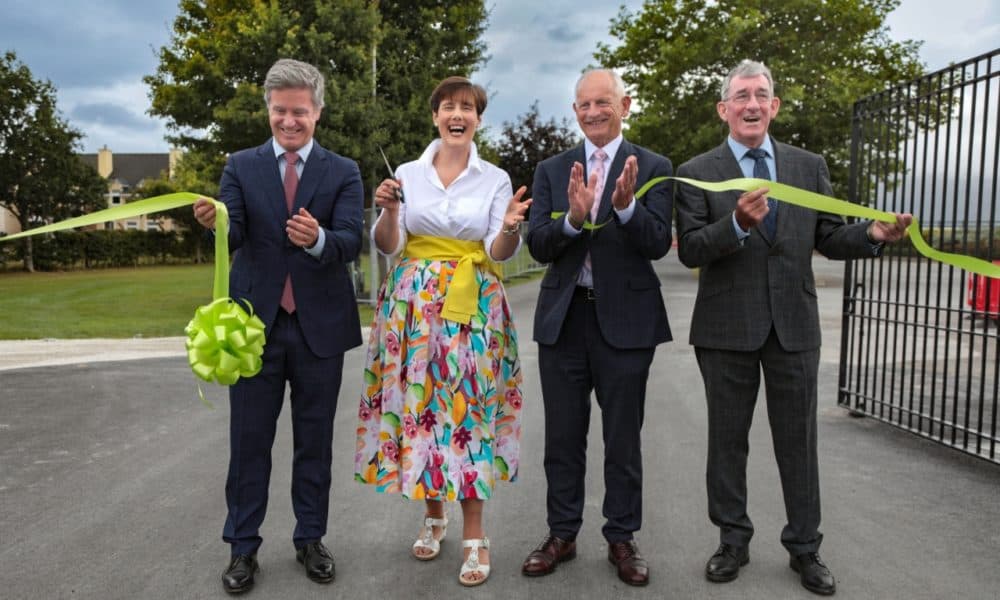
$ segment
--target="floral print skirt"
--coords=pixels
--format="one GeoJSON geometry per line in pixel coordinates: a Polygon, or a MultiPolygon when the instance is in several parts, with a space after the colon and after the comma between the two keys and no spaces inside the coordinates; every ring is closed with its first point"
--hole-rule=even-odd
{"type": "Polygon", "coordinates": [[[478,311],[469,324],[459,324],[439,317],[445,290],[458,262],[404,258],[393,269],[380,290],[369,341],[357,433],[354,478],[383,492],[399,492],[412,500],[457,500],[490,498],[496,480],[516,480],[519,463],[521,380],[516,334],[502,282],[484,269],[475,270],[480,293],[478,311]]]}

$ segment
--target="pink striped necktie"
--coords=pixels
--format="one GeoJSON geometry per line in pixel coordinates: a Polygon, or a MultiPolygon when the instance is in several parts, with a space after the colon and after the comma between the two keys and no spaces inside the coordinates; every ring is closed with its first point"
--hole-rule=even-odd
{"type": "Polygon", "coordinates": [[[603,149],[598,148],[592,155],[592,161],[593,165],[591,171],[592,173],[597,175],[597,181],[594,188],[594,203],[591,210],[591,222],[596,223],[597,217],[600,207],[603,192],[605,175],[605,161],[608,155],[603,149]]]}
{"type": "MultiPolygon", "coordinates": [[[[603,149],[598,148],[591,156],[591,163],[590,174],[597,174],[597,180],[594,186],[594,202],[591,209],[591,222],[596,223],[604,187],[605,171],[604,162],[608,155],[603,149]]],[[[592,273],[592,264],[589,251],[585,256],[584,265],[586,270],[592,273]]]]}

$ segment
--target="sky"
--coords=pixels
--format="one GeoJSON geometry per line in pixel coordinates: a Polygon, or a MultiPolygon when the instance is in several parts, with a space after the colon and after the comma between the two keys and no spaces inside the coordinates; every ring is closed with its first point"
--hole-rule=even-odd
{"type": "MultiPolygon", "coordinates": [[[[150,103],[143,76],[156,72],[158,48],[168,44],[172,23],[178,12],[178,0],[104,0],[97,2],[78,0],[5,0],[0,27],[0,52],[14,51],[37,79],[49,79],[57,89],[58,105],[63,117],[84,134],[81,150],[94,153],[103,146],[122,153],[167,152],[165,122],[147,115],[150,103]]],[[[643,0],[487,0],[492,11],[485,39],[491,59],[472,79],[486,86],[492,96],[483,121],[497,134],[505,121],[515,121],[537,99],[542,118],[572,119],[572,89],[582,68],[594,62],[593,53],[598,43],[616,43],[608,34],[609,24],[621,5],[636,12],[643,0]]],[[[905,0],[888,18],[891,38],[923,40],[920,58],[932,71],[996,48],[1000,43],[1000,1],[980,0],[905,0]]]]}

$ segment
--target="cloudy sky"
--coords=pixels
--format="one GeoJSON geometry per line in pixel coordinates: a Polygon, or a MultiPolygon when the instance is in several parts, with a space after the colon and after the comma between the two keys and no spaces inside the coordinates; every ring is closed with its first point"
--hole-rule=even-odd
{"type": "MultiPolygon", "coordinates": [[[[6,0],[0,27],[0,51],[13,50],[38,79],[49,79],[58,89],[59,108],[66,119],[85,134],[83,150],[92,153],[105,144],[115,152],[163,152],[167,150],[163,123],[148,116],[148,91],[141,78],[156,71],[156,50],[169,42],[170,27],[177,12],[177,0],[104,0],[100,2],[77,0],[6,0]]],[[[642,0],[495,0],[486,39],[492,59],[474,78],[493,93],[485,121],[496,132],[504,121],[512,121],[537,98],[543,117],[571,118],[572,87],[582,67],[593,61],[592,54],[598,42],[614,43],[607,33],[610,19],[617,14],[619,3],[634,11],[642,5],[642,0]]],[[[996,48],[1000,35],[1000,3],[992,0],[905,0],[888,20],[892,38],[924,40],[921,57],[931,70],[996,48]]]]}

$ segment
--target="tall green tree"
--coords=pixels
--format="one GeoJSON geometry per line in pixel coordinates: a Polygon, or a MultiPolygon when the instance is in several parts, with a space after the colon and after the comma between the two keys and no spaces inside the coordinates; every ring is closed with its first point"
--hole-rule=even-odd
{"type": "MultiPolygon", "coordinates": [[[[107,183],[93,168],[83,163],[77,154],[81,134],[62,119],[57,110],[55,89],[49,81],[36,80],[28,68],[11,52],[6,52],[0,59],[0,205],[15,215],[23,231],[42,224],[80,215],[103,207],[107,183]]],[[[24,268],[34,272],[32,237],[24,238],[24,268]]]]}
{"type": "Polygon", "coordinates": [[[214,184],[222,171],[218,158],[238,149],[260,144],[270,135],[262,86],[266,72],[278,58],[288,57],[314,64],[327,77],[326,104],[315,134],[320,145],[357,160],[370,184],[386,175],[376,146],[381,144],[394,163],[415,158],[434,133],[427,100],[437,81],[450,74],[470,74],[484,59],[484,45],[480,40],[488,16],[482,0],[377,1],[373,0],[181,0],[170,43],[159,51],[160,62],[155,74],[146,77],[152,101],[151,113],[166,118],[172,141],[205,168],[202,175],[214,184]]]}
{"type": "Polygon", "coordinates": [[[504,121],[502,128],[502,133],[498,142],[499,166],[509,174],[515,190],[522,185],[531,187],[535,169],[540,161],[576,146],[579,140],[568,118],[558,122],[552,118],[545,122],[540,115],[537,99],[530,107],[527,113],[519,115],[514,122],[504,121]]]}
{"type": "Polygon", "coordinates": [[[610,33],[622,42],[617,48],[602,44],[594,56],[603,65],[619,69],[638,103],[629,121],[629,138],[681,162],[720,144],[727,130],[715,111],[725,74],[743,58],[761,61],[771,69],[782,107],[770,130],[775,138],[824,155],[829,165],[836,195],[846,196],[850,146],[852,106],[857,99],[922,74],[924,69],[918,58],[919,42],[891,40],[885,21],[888,14],[899,5],[899,0],[720,0],[711,4],[698,0],[647,1],[637,14],[623,9],[611,23],[610,33]]]}

